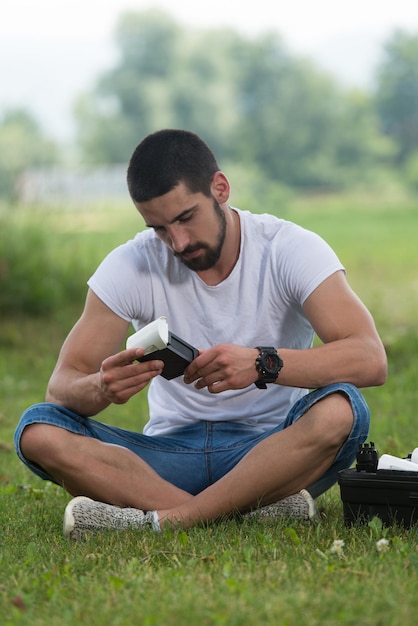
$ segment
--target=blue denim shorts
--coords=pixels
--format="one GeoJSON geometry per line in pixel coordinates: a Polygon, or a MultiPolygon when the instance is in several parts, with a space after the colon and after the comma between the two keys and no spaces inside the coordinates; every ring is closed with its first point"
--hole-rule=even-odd
{"type": "Polygon", "coordinates": [[[90,418],[82,417],[60,406],[49,403],[36,404],[25,411],[15,431],[15,446],[17,454],[30,470],[45,480],[54,480],[38,466],[25,459],[20,448],[20,438],[25,427],[35,423],[42,423],[57,426],[83,436],[94,438],[103,442],[122,446],[132,451],[150,465],[160,476],[184,490],[195,495],[218,480],[227,473],[256,445],[265,438],[290,426],[318,401],[333,393],[344,393],[351,403],[354,417],[352,431],[340,450],[333,464],[320,479],[307,488],[315,498],[337,482],[337,473],[353,464],[359,445],[367,438],[370,419],[369,409],[360,391],[349,383],[335,383],[307,394],[293,406],[284,422],[279,426],[267,432],[255,432],[250,426],[232,422],[217,422],[199,421],[171,432],[163,436],[150,436],[104,424],[90,418]]]}

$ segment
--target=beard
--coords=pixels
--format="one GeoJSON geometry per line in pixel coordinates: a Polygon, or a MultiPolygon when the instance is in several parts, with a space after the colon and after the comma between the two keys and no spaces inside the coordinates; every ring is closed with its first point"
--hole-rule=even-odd
{"type": "Polygon", "coordinates": [[[192,246],[187,247],[180,253],[175,252],[174,254],[185,266],[194,271],[205,271],[212,268],[216,264],[220,257],[224,243],[226,232],[226,219],[223,211],[220,205],[214,199],[213,201],[214,211],[218,221],[219,229],[215,245],[211,246],[204,242],[198,242],[192,246]],[[185,258],[184,255],[190,254],[198,250],[202,251],[198,258],[192,259],[185,258]]]}

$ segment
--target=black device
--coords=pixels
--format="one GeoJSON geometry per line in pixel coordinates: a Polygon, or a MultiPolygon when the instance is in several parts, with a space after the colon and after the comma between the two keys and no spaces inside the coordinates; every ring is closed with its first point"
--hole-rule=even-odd
{"type": "Polygon", "coordinates": [[[169,331],[167,346],[149,353],[139,359],[139,361],[160,360],[164,361],[164,367],[161,375],[168,380],[175,378],[183,374],[186,367],[198,356],[199,352],[197,349],[169,331]]]}
{"type": "Polygon", "coordinates": [[[349,526],[359,523],[367,523],[375,516],[380,518],[384,525],[399,524],[407,528],[418,522],[418,472],[387,469],[378,469],[378,454],[373,442],[360,445],[357,455],[356,466],[339,472],[338,476],[345,523],[349,526]]]}
{"type": "Polygon", "coordinates": [[[283,361],[277,351],[274,347],[262,347],[256,346],[260,353],[256,360],[256,369],[259,374],[259,377],[255,384],[259,389],[266,389],[267,387],[266,383],[274,383],[276,380],[283,366],[283,361]]]}

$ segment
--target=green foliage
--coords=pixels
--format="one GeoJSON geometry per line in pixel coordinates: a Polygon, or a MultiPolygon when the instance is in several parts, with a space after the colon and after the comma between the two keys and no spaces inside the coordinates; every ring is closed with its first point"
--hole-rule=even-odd
{"type": "Polygon", "coordinates": [[[404,179],[407,184],[409,188],[415,192],[418,191],[418,146],[409,156],[403,168],[404,179]]]}
{"type": "Polygon", "coordinates": [[[79,157],[85,165],[125,164],[138,142],[147,134],[163,127],[185,128],[198,133],[213,149],[221,164],[234,162],[238,168],[252,168],[261,173],[266,186],[277,185],[299,191],[337,191],[379,183],[390,177],[415,190],[417,186],[416,157],[418,147],[418,34],[397,31],[388,39],[376,78],[376,87],[368,92],[346,89],[307,59],[296,57],[287,50],[279,35],[267,32],[251,39],[231,29],[194,30],[179,25],[168,15],[156,9],[143,12],[131,11],[122,14],[115,30],[115,43],[119,52],[118,61],[98,78],[92,90],[79,96],[74,112],[78,128],[78,144],[73,152],[58,153],[58,149],[43,133],[31,115],[20,109],[5,112],[0,120],[0,196],[14,201],[19,195],[23,172],[79,157]]]}
{"type": "Polygon", "coordinates": [[[67,309],[80,313],[87,290],[86,282],[106,254],[115,246],[133,236],[145,224],[130,203],[121,207],[112,206],[86,207],[71,210],[62,205],[45,208],[39,207],[24,208],[20,207],[0,206],[0,316],[33,316],[62,317],[67,309]]]}
{"type": "Polygon", "coordinates": [[[292,201],[294,194],[293,190],[280,183],[268,179],[254,166],[246,166],[234,163],[226,163],[224,170],[226,172],[232,188],[230,203],[234,206],[257,213],[270,212],[275,213],[283,217],[288,213],[289,205],[292,201]]]}
{"type": "Polygon", "coordinates": [[[32,116],[24,110],[17,109],[6,112],[0,122],[0,196],[12,199],[16,197],[18,189],[19,176],[26,168],[49,165],[55,162],[57,157],[56,148],[51,142],[45,138],[32,116]]]}
{"type": "Polygon", "coordinates": [[[384,132],[395,139],[397,147],[397,159],[400,164],[405,163],[412,153],[418,149],[418,35],[397,30],[385,45],[385,56],[378,73],[378,83],[376,97],[378,114],[384,132]]]}
{"type": "Polygon", "coordinates": [[[142,14],[129,12],[122,16],[117,26],[115,35],[116,43],[120,49],[121,60],[118,66],[103,75],[98,81],[95,94],[81,98],[76,108],[76,117],[79,122],[79,141],[87,162],[94,163],[124,163],[132,152],[138,140],[156,127],[158,117],[165,126],[164,114],[160,116],[161,108],[165,106],[167,95],[166,82],[172,73],[171,68],[176,59],[174,52],[182,34],[172,20],[158,12],[150,11],[142,14]]]}
{"type": "Polygon", "coordinates": [[[0,315],[48,315],[58,312],[61,307],[72,306],[75,300],[81,303],[86,288],[80,279],[85,273],[85,268],[64,237],[51,232],[46,226],[44,219],[38,221],[26,215],[24,220],[19,219],[21,215],[17,212],[9,215],[0,212],[0,315]]]}
{"type": "Polygon", "coordinates": [[[270,180],[279,180],[295,188],[340,188],[362,180],[368,168],[384,160],[388,148],[379,137],[370,101],[364,94],[345,93],[328,77],[322,74],[306,61],[289,57],[279,48],[275,38],[265,38],[247,45],[248,67],[241,74],[236,104],[248,103],[234,140],[239,149],[236,158],[241,154],[246,155],[246,165],[254,161],[270,180]]]}
{"type": "Polygon", "coordinates": [[[268,33],[253,39],[246,38],[233,31],[211,30],[192,33],[159,12],[130,12],[121,18],[116,31],[116,43],[120,51],[119,63],[99,79],[93,92],[80,98],[76,112],[79,126],[79,139],[86,161],[95,164],[126,162],[138,142],[148,133],[163,127],[177,127],[195,131],[207,141],[221,162],[233,162],[260,170],[265,179],[296,188],[340,188],[363,181],[377,168],[385,165],[392,149],[391,143],[380,134],[371,98],[365,94],[346,92],[306,60],[292,57],[278,36],[268,33]]]}

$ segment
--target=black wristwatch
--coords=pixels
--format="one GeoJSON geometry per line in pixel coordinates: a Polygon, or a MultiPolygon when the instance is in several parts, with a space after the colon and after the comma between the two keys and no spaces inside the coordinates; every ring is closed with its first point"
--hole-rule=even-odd
{"type": "Polygon", "coordinates": [[[256,360],[256,369],[259,374],[259,377],[255,384],[259,389],[266,389],[267,387],[266,383],[274,383],[276,380],[283,366],[283,361],[277,351],[274,347],[257,347],[260,353],[256,360]]]}

